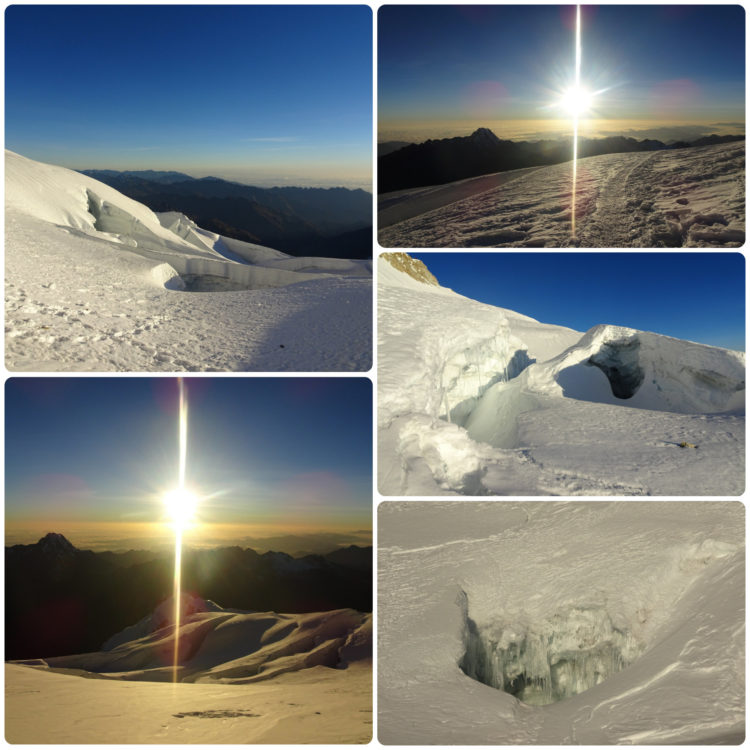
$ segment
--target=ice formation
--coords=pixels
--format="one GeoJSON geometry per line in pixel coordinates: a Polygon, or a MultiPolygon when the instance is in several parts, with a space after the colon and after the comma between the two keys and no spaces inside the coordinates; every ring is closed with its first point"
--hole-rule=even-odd
{"type": "Polygon", "coordinates": [[[584,333],[541,323],[512,311],[483,304],[408,276],[381,256],[378,267],[379,290],[378,365],[379,489],[385,495],[494,494],[740,494],[744,487],[745,354],[621,326],[598,325],[584,333]],[[701,446],[690,458],[678,451],[683,441],[701,446]]]}
{"type": "Polygon", "coordinates": [[[385,501],[378,507],[378,701],[380,741],[389,745],[612,745],[739,744],[744,738],[745,710],[745,508],[739,501],[485,502],[461,500],[452,502],[385,501]]]}
{"type": "Polygon", "coordinates": [[[5,229],[6,366],[13,371],[67,370],[190,371],[366,370],[370,368],[372,319],[371,261],[291,256],[274,249],[236,240],[203,230],[187,217],[175,212],[158,214],[100,182],[70,170],[36,162],[6,150],[5,183],[6,220],[5,229]]]}
{"type": "Polygon", "coordinates": [[[572,607],[531,625],[518,627],[499,619],[481,628],[470,618],[466,593],[461,591],[460,601],[465,623],[463,636],[465,651],[458,665],[468,676],[490,686],[504,691],[531,705],[545,705],[568,698],[596,686],[631,663],[643,651],[643,646],[623,628],[615,627],[606,609],[599,607],[572,607]]]}

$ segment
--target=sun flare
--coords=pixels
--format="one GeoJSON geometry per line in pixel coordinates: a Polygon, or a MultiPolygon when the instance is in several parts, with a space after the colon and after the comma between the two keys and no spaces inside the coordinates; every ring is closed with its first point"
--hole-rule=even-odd
{"type": "Polygon", "coordinates": [[[167,492],[164,497],[164,501],[169,519],[180,529],[184,529],[194,520],[198,502],[197,496],[188,490],[180,487],[167,492]]]}
{"type": "Polygon", "coordinates": [[[588,112],[592,105],[593,100],[593,96],[585,87],[579,86],[575,86],[564,92],[559,105],[572,117],[578,117],[588,112]]]}

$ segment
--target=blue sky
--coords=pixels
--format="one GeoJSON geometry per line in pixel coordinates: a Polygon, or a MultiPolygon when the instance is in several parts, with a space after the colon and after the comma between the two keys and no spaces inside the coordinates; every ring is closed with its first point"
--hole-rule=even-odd
{"type": "MultiPolygon", "coordinates": [[[[237,527],[238,537],[265,527],[269,534],[370,528],[372,511],[371,382],[362,378],[211,378],[186,378],[189,404],[187,482],[201,499],[200,516],[205,523],[237,527]]],[[[177,484],[177,383],[175,378],[116,378],[12,378],[6,384],[6,524],[47,523],[56,532],[69,525],[93,522],[121,527],[131,536],[130,524],[157,524],[164,519],[163,494],[177,484]]]]}
{"type": "Polygon", "coordinates": [[[426,264],[442,285],[471,298],[530,316],[542,322],[566,326],[584,332],[596,324],[615,324],[736,350],[745,350],[745,261],[740,253],[531,253],[492,252],[488,253],[411,253],[426,264]]]}
{"type": "MultiPolygon", "coordinates": [[[[573,81],[574,53],[574,6],[541,5],[517,6],[383,6],[378,13],[379,139],[386,140],[412,132],[420,138],[450,134],[484,125],[513,134],[554,133],[562,129],[560,109],[550,106],[573,81]]],[[[741,6],[582,5],[582,82],[591,91],[608,90],[596,97],[583,131],[596,135],[611,131],[657,132],[656,128],[715,125],[713,130],[732,129],[725,123],[740,123],[733,128],[744,131],[745,13],[741,6]]]]}
{"type": "Polygon", "coordinates": [[[210,174],[259,183],[360,184],[370,183],[372,126],[372,12],[367,6],[14,6],[6,9],[6,147],[32,158],[74,168],[134,168],[175,169],[199,176],[210,174]]]}

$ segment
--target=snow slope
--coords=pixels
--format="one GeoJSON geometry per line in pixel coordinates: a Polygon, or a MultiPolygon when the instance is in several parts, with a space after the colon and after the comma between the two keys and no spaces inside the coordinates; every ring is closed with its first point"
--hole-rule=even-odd
{"type": "Polygon", "coordinates": [[[384,502],[379,507],[378,735],[385,744],[489,745],[738,744],[743,741],[745,704],[744,509],[740,502],[456,502],[384,502]],[[539,687],[529,684],[520,697],[476,679],[500,677],[501,670],[519,680],[537,678],[539,687]],[[540,691],[568,697],[539,706],[540,691]]]}
{"type": "Polygon", "coordinates": [[[393,267],[384,255],[378,261],[378,353],[378,471],[380,492],[386,495],[487,494],[659,494],[664,495],[741,494],[744,488],[744,436],[745,354],[630,329],[601,324],[584,334],[462,297],[449,290],[419,281],[393,267]],[[682,442],[698,445],[698,449],[679,446],[682,442]]]}
{"type": "Polygon", "coordinates": [[[606,155],[579,159],[576,195],[576,237],[571,236],[571,163],[507,173],[508,178],[492,190],[478,178],[437,188],[415,190],[412,197],[381,195],[384,222],[380,225],[379,242],[386,247],[741,247],[745,240],[745,145],[741,142],[724,144],[676,150],[606,155]],[[462,198],[473,185],[481,192],[462,198]],[[401,217],[411,217],[395,223],[401,217]]]}
{"type": "Polygon", "coordinates": [[[371,734],[371,615],[349,610],[305,614],[247,613],[224,609],[211,603],[184,596],[180,640],[180,664],[177,683],[173,683],[174,632],[171,600],[144,620],[110,639],[100,652],[25,661],[6,665],[6,740],[27,743],[200,742],[367,742],[371,734]],[[43,712],[46,721],[37,721],[43,712]]]}
{"type": "Polygon", "coordinates": [[[70,170],[32,161],[6,150],[6,363],[9,370],[130,370],[134,371],[321,370],[367,370],[371,359],[371,264],[367,261],[292,257],[276,250],[227,238],[198,228],[188,217],[172,212],[159,215],[100,182],[70,170]]]}

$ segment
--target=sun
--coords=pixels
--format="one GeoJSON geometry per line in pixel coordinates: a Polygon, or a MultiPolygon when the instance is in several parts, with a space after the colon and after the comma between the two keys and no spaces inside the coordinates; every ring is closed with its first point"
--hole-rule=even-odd
{"type": "Polygon", "coordinates": [[[564,92],[559,105],[568,112],[572,117],[578,117],[586,113],[592,107],[593,96],[585,87],[579,86],[574,86],[564,92]]]}
{"type": "Polygon", "coordinates": [[[198,499],[195,494],[184,488],[176,488],[166,493],[164,497],[164,501],[169,518],[173,521],[177,528],[182,529],[186,528],[194,518],[198,502],[198,499]]]}

